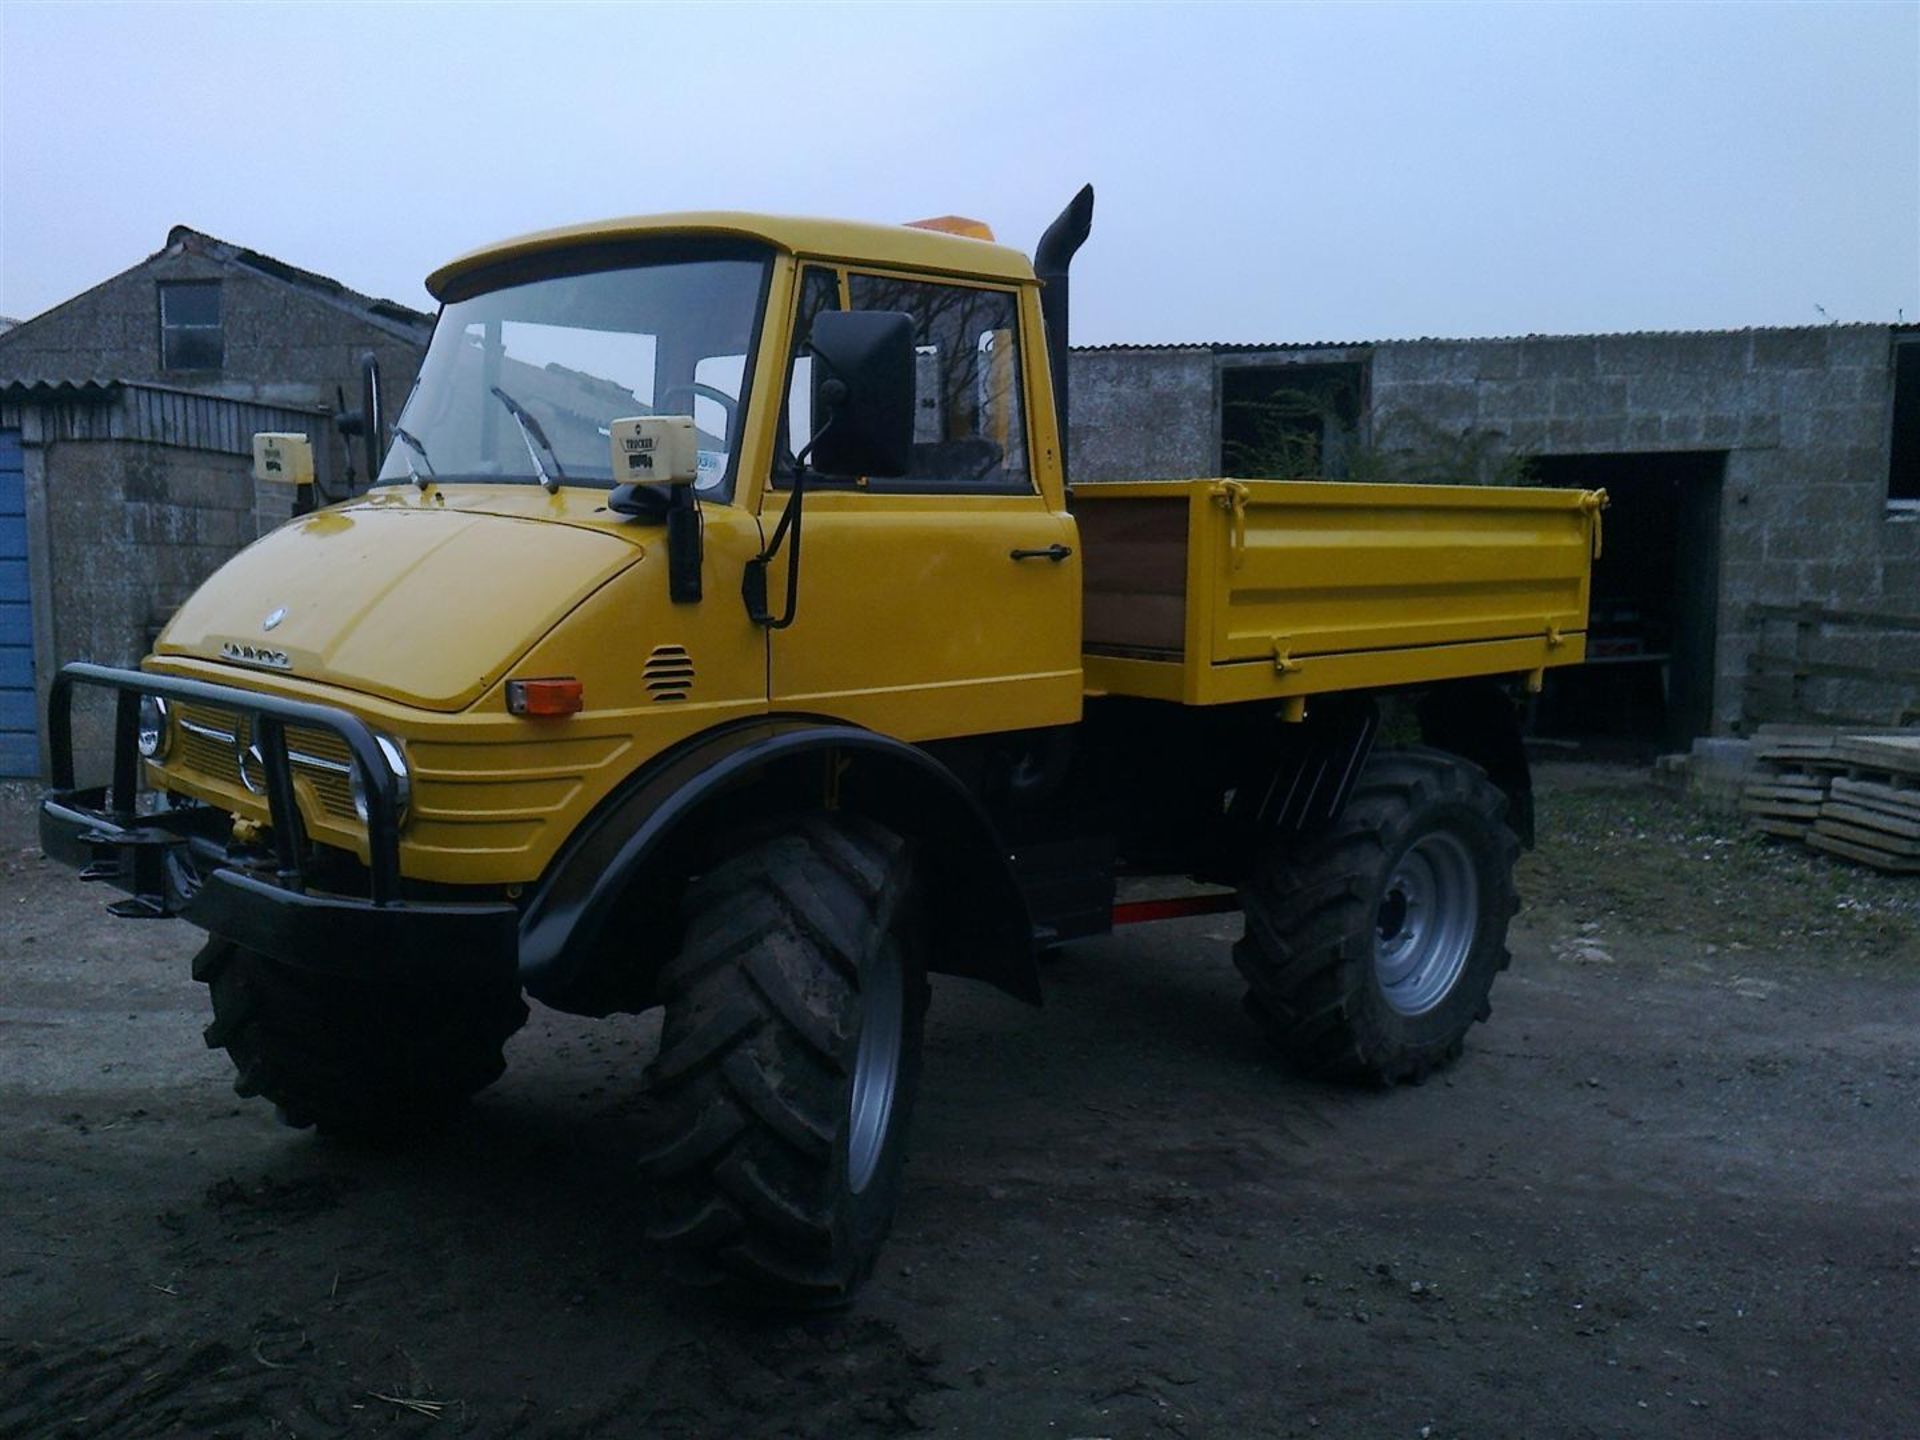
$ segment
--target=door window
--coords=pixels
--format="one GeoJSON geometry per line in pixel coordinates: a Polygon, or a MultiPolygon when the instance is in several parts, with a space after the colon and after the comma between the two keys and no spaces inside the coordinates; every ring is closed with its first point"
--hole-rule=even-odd
{"type": "Polygon", "coordinates": [[[1032,493],[1023,411],[1016,297],[1012,292],[867,274],[849,276],[850,309],[905,312],[913,318],[916,347],[916,418],[912,469],[906,477],[871,480],[870,489],[886,492],[1032,493]]]}

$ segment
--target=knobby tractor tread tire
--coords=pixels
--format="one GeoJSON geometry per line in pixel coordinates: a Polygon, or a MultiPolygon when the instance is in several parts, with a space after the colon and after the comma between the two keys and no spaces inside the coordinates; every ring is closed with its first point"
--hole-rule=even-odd
{"type": "Polygon", "coordinates": [[[193,975],[209,987],[215,1017],[203,1032],[209,1048],[225,1048],[236,1067],[235,1091],[244,1097],[260,1096],[276,1104],[286,1124],[344,1138],[381,1141],[424,1133],[452,1118],[468,1098],[500,1077],[505,1067],[503,1045],[524,1023],[529,1012],[516,988],[461,991],[388,980],[341,976],[287,966],[215,934],[194,960],[193,975]]]}
{"type": "Polygon", "coordinates": [[[869,1276],[891,1224],[899,1195],[908,1123],[917,1088],[927,988],[921,959],[909,846],[897,835],[855,817],[807,814],[736,837],[726,859],[690,884],[683,901],[684,937],[679,954],[662,969],[661,989],[666,1008],[659,1055],[649,1070],[650,1114],[644,1167],[651,1189],[650,1238],[667,1248],[680,1279],[725,1284],[745,1300],[776,1307],[813,1308],[843,1304],[869,1276]],[[857,1190],[851,1156],[852,1100],[866,1004],[898,991],[898,1066],[885,1126],[857,1190]]]}
{"type": "Polygon", "coordinates": [[[1304,844],[1276,847],[1258,860],[1241,893],[1247,928],[1233,955],[1249,986],[1248,1009],[1295,1068],[1309,1076],[1386,1085],[1419,1081],[1460,1055],[1470,1025],[1490,1017],[1489,993],[1497,973],[1507,967],[1506,928],[1519,907],[1512,876],[1520,846],[1505,821],[1507,799],[1476,765],[1444,752],[1412,748],[1379,752],[1369,761],[1344,812],[1328,832],[1304,844]],[[1439,835],[1438,844],[1464,856],[1477,886],[1478,904],[1469,947],[1453,982],[1430,1008],[1409,1016],[1390,1003],[1375,963],[1387,887],[1403,857],[1426,837],[1439,835]]]}

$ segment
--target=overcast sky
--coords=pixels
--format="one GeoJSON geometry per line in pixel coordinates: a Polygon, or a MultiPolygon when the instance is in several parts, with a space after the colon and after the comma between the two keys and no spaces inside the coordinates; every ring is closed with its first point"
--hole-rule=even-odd
{"type": "Polygon", "coordinates": [[[1029,5],[772,7],[47,4],[0,1],[0,315],[33,315],[157,250],[177,221],[424,309],[423,274],[455,253],[510,234],[578,220],[688,208],[752,209],[890,221],[953,212],[980,217],[1025,250],[1082,181],[1099,191],[1095,231],[1076,271],[1075,341],[1314,340],[1790,324],[1920,317],[1920,5],[1029,5]]]}

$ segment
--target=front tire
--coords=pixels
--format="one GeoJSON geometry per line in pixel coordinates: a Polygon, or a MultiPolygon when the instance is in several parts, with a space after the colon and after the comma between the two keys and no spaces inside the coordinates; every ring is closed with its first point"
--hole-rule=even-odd
{"type": "Polygon", "coordinates": [[[778,823],[734,841],[726,858],[688,886],[683,947],[660,976],[666,1010],[659,1057],[650,1068],[653,1140],[643,1165],[652,1185],[651,1238],[667,1247],[684,1279],[728,1282],[753,1300],[803,1308],[843,1304],[870,1275],[893,1218],[900,1190],[909,1118],[917,1090],[927,989],[920,957],[909,848],[899,836],[855,817],[815,815],[778,823]]]}
{"type": "Polygon", "coordinates": [[[193,975],[209,987],[215,1017],[203,1032],[209,1048],[225,1048],[236,1067],[235,1091],[243,1097],[263,1097],[274,1103],[287,1124],[349,1139],[385,1141],[435,1130],[456,1115],[468,1099],[504,1073],[503,1045],[524,1023],[529,1012],[517,988],[430,986],[393,979],[348,977],[289,966],[214,934],[193,962],[193,975]]]}
{"type": "Polygon", "coordinates": [[[1490,1015],[1489,993],[1497,973],[1509,964],[1505,932],[1518,906],[1512,876],[1519,843],[1505,822],[1507,800],[1478,767],[1443,752],[1412,748],[1378,753],[1367,765],[1346,808],[1329,832],[1304,846],[1279,847],[1260,858],[1241,891],[1247,931],[1233,953],[1249,985],[1248,1008],[1290,1062],[1311,1076],[1386,1084],[1419,1080],[1459,1055],[1469,1027],[1490,1015]]]}

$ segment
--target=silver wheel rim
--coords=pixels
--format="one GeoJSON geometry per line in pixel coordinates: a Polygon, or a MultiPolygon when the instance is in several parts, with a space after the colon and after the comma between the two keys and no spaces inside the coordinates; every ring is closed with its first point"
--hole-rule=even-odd
{"type": "Polygon", "coordinates": [[[1376,915],[1375,974],[1388,1004],[1401,1015],[1416,1016],[1435,1008],[1451,991],[1465,967],[1478,928],[1479,884],[1471,855],[1459,838],[1442,831],[1421,836],[1400,858],[1384,888],[1376,915]]]}
{"type": "Polygon", "coordinates": [[[861,1027],[850,1097],[848,1163],[850,1189],[857,1194],[863,1192],[875,1174],[887,1138],[898,1077],[904,1025],[904,988],[900,962],[892,946],[883,946],[863,979],[860,1002],[861,1027]]]}

